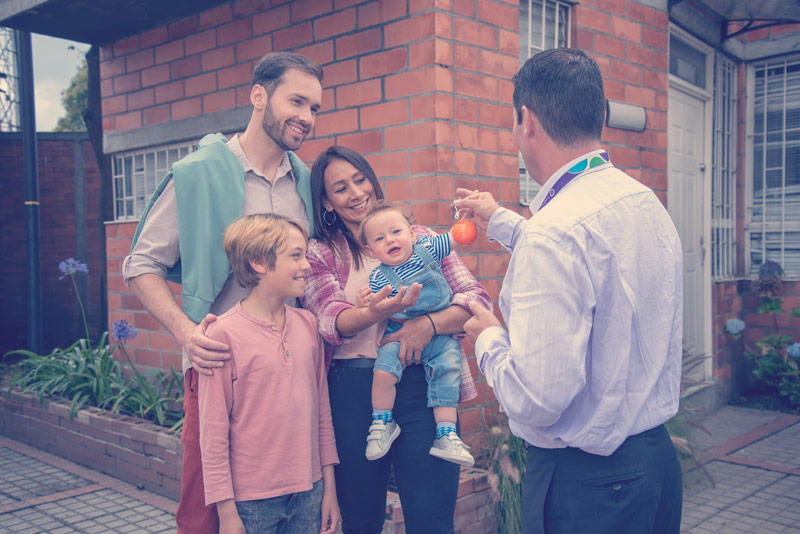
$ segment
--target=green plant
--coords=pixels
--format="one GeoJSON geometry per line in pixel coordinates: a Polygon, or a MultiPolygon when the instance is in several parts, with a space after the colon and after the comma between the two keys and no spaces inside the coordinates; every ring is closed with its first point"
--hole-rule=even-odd
{"type": "Polygon", "coordinates": [[[109,332],[104,333],[95,345],[89,337],[87,319],[75,279],[78,273],[89,273],[86,265],[70,258],[59,264],[61,279],[70,276],[80,308],[87,337],[77,341],[65,349],[58,348],[45,355],[39,355],[27,350],[10,351],[3,356],[4,372],[8,377],[9,390],[18,386],[23,392],[37,395],[40,401],[52,396],[63,397],[70,401],[70,418],[74,417],[78,410],[85,406],[93,406],[114,412],[150,420],[173,431],[181,430],[183,422],[183,376],[172,368],[167,373],[160,368],[139,372],[126,351],[125,344],[137,335],[137,330],[124,319],[113,322],[111,336],[118,342],[113,345],[108,342],[109,332]],[[119,349],[127,359],[128,365],[122,365],[113,356],[119,349]]]}
{"type": "Polygon", "coordinates": [[[498,519],[498,533],[505,534],[518,534],[522,532],[522,481],[526,466],[527,453],[524,441],[510,433],[507,423],[492,426],[489,437],[488,466],[490,472],[488,476],[491,494],[496,503],[498,519]]]}
{"type": "Polygon", "coordinates": [[[113,357],[113,350],[106,342],[105,333],[96,347],[87,339],[81,339],[65,349],[58,348],[46,355],[40,355],[24,350],[10,351],[4,358],[16,355],[24,358],[12,366],[9,383],[9,389],[18,386],[23,392],[37,395],[41,402],[45,397],[58,396],[71,400],[70,417],[74,417],[75,413],[85,405],[97,406],[104,409],[115,396],[115,387],[120,381],[122,377],[120,365],[113,357]]]}
{"type": "MultiPolygon", "coordinates": [[[[754,375],[789,401],[794,406],[800,409],[800,371],[797,364],[800,359],[800,343],[792,343],[792,336],[782,332],[778,316],[785,313],[781,298],[776,295],[781,291],[783,270],[776,262],[767,262],[760,267],[759,280],[753,286],[762,298],[761,303],[757,309],[757,313],[769,316],[773,325],[771,330],[755,344],[755,348],[746,342],[744,356],[755,364],[754,375]]],[[[738,319],[730,319],[725,326],[725,330],[736,339],[741,338],[746,324],[738,319]]],[[[800,308],[793,307],[786,326],[791,327],[792,318],[800,318],[800,308]]]]}

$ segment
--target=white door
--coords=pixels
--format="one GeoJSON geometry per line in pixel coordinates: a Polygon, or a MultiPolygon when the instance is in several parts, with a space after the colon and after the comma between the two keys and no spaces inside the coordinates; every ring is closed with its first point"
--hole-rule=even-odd
{"type": "MultiPolygon", "coordinates": [[[[705,296],[704,269],[705,251],[708,241],[704,236],[704,174],[703,163],[704,153],[704,132],[705,102],[672,87],[669,93],[668,122],[669,126],[668,191],[668,209],[680,235],[684,254],[684,348],[689,356],[705,353],[705,296]]],[[[704,365],[699,365],[693,377],[702,380],[704,365]]]]}

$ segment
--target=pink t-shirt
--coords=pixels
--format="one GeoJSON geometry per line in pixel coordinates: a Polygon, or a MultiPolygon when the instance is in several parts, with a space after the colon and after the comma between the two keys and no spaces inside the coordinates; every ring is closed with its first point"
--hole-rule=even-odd
{"type": "Polygon", "coordinates": [[[231,358],[211,376],[199,375],[200,440],[206,505],[232,498],[238,501],[262,499],[309,490],[322,475],[321,466],[338,463],[330,409],[322,343],[317,330],[317,320],[309,311],[286,306],[285,330],[280,333],[275,325],[248,314],[238,303],[209,327],[208,336],[229,345],[231,358]]]}

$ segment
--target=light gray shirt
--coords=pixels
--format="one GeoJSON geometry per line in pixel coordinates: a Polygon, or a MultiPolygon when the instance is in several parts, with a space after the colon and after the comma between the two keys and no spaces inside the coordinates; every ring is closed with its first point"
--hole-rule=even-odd
{"type": "Polygon", "coordinates": [[[536,213],[528,220],[505,208],[497,210],[490,221],[487,234],[513,252],[498,300],[507,328],[489,327],[477,339],[475,349],[480,368],[509,419],[512,432],[533,445],[544,448],[576,447],[593,454],[610,455],[629,435],[635,435],[663,423],[677,412],[682,359],[682,250],[677,231],[662,204],[651,190],[614,167],[584,174],[568,185],[541,211],[536,211],[558,178],[581,158],[565,165],[548,180],[530,207],[536,213]]]}
{"type": "MultiPolygon", "coordinates": [[[[177,263],[180,256],[177,209],[174,184],[171,180],[151,208],[138,239],[130,255],[125,258],[122,267],[122,274],[126,285],[132,278],[150,273],[166,278],[168,269],[177,263]]],[[[309,225],[304,203],[297,190],[288,156],[285,152],[272,182],[249,162],[241,147],[237,133],[225,145],[236,155],[245,171],[245,198],[243,215],[258,213],[275,213],[291,217],[299,221],[308,231],[309,225]]],[[[249,289],[242,287],[230,275],[209,311],[216,315],[221,315],[249,294],[249,289]]],[[[188,369],[190,365],[184,352],[183,369],[188,369]]]]}

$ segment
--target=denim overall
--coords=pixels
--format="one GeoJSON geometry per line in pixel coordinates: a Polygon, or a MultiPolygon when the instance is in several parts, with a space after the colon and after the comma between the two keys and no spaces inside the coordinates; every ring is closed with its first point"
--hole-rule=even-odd
{"type": "MultiPolygon", "coordinates": [[[[428,407],[456,407],[458,403],[461,369],[462,365],[458,341],[448,334],[436,334],[422,351],[421,362],[425,368],[425,374],[428,384],[428,407]]],[[[401,280],[391,267],[381,264],[378,268],[395,289],[415,283],[423,284],[416,304],[392,316],[392,319],[402,320],[409,319],[428,313],[439,311],[449,306],[452,298],[452,291],[445,279],[439,264],[424,246],[415,243],[414,250],[426,265],[425,269],[409,278],[401,280]]],[[[401,381],[403,369],[399,359],[400,342],[391,342],[379,347],[374,369],[389,372],[401,381]]],[[[402,322],[390,321],[385,331],[385,336],[394,333],[402,327],[402,322]]]]}

